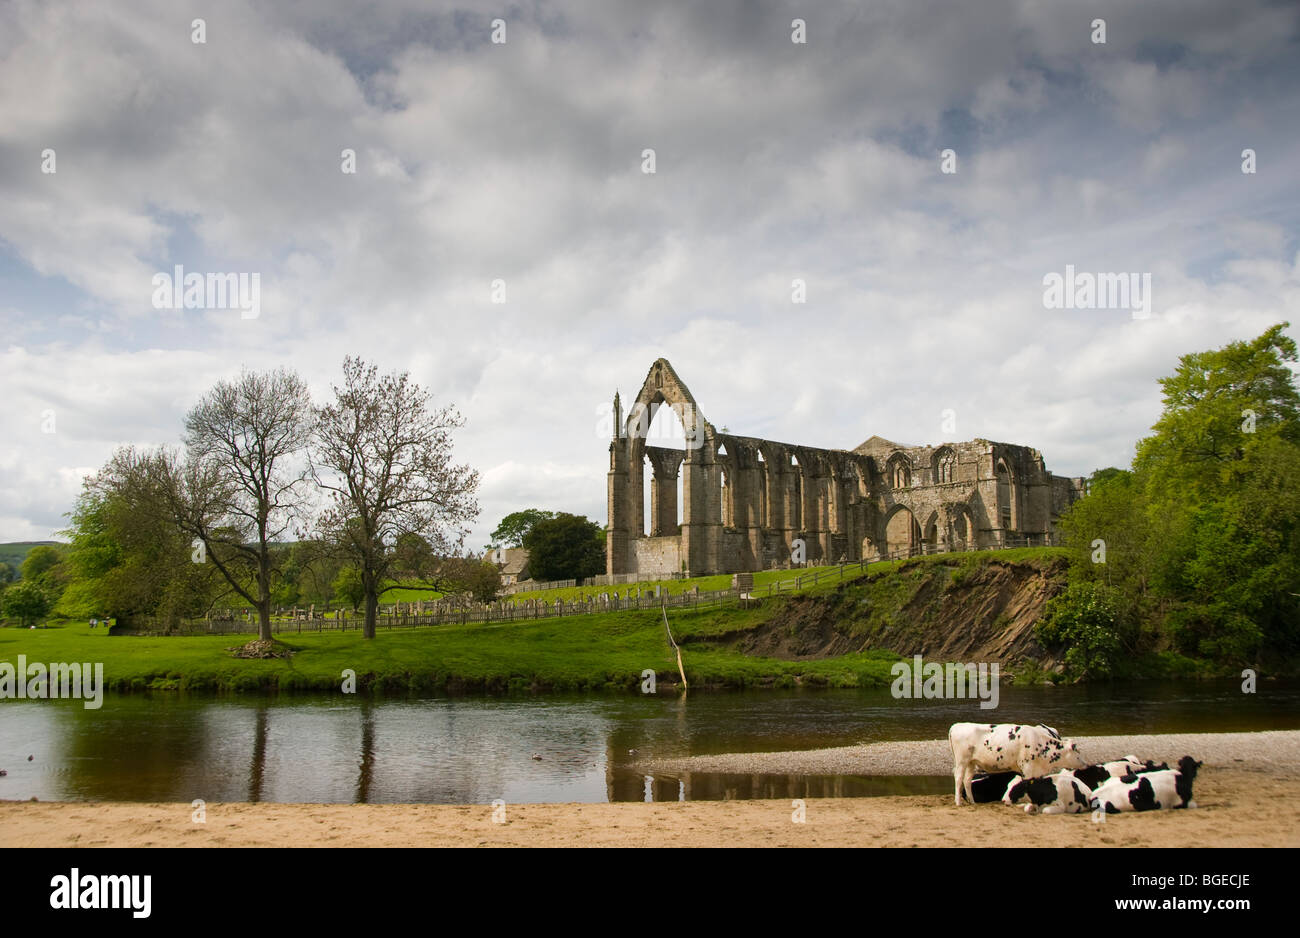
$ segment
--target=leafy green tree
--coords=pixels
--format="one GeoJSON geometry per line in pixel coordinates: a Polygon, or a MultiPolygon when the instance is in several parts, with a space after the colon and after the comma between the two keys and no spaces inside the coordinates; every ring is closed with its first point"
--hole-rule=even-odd
{"type": "Polygon", "coordinates": [[[440,565],[438,573],[438,583],[442,593],[467,592],[480,602],[492,602],[501,590],[501,576],[499,568],[495,564],[479,558],[466,557],[464,558],[450,558],[440,565]]]}
{"type": "MultiPolygon", "coordinates": [[[[1253,663],[1262,652],[1285,657],[1300,651],[1300,395],[1288,364],[1297,360],[1296,344],[1283,333],[1284,323],[1247,342],[1233,342],[1219,350],[1184,355],[1175,374],[1161,380],[1165,407],[1150,436],[1139,443],[1131,473],[1110,468],[1094,474],[1089,494],[1073,506],[1061,523],[1072,552],[1071,584],[1106,584],[1119,623],[1143,623],[1135,641],[1120,629],[1115,638],[1138,651],[1166,648],[1224,663],[1253,663]],[[1104,563],[1099,563],[1096,544],[1104,542],[1104,563]]],[[[1089,628],[1108,628],[1095,618],[1087,620],[1089,628]]]]}
{"type": "Polygon", "coordinates": [[[1130,471],[1107,469],[1093,474],[1089,481],[1087,496],[1075,504],[1062,520],[1063,543],[1072,553],[1071,581],[1101,581],[1118,589],[1116,601],[1125,617],[1133,621],[1144,621],[1158,600],[1152,594],[1152,574],[1153,528],[1149,522],[1145,490],[1138,478],[1130,471]]]}
{"type": "Polygon", "coordinates": [[[0,562],[0,588],[9,583],[13,582],[16,577],[16,572],[12,566],[6,562],[0,562]]]}
{"type": "Polygon", "coordinates": [[[556,518],[555,512],[536,509],[527,509],[506,515],[492,534],[493,547],[522,547],[531,529],[539,522],[556,518]]]}
{"type": "Polygon", "coordinates": [[[346,603],[355,612],[366,597],[366,591],[360,571],[356,567],[348,565],[342,567],[332,585],[334,595],[342,602],[346,603]]]}
{"type": "Polygon", "coordinates": [[[63,559],[62,551],[57,547],[50,545],[38,545],[31,549],[21,565],[22,578],[35,581],[42,579],[61,563],[63,559]]]}
{"type": "Polygon", "coordinates": [[[468,590],[478,601],[486,603],[495,600],[500,591],[502,584],[500,570],[495,564],[485,561],[477,561],[472,567],[465,584],[468,590]]]}
{"type": "Polygon", "coordinates": [[[555,518],[542,520],[533,525],[523,545],[529,552],[529,566],[533,579],[542,582],[590,577],[603,573],[605,566],[603,531],[600,526],[584,517],[561,512],[555,518]]]}
{"type": "Polygon", "coordinates": [[[6,618],[19,620],[23,627],[27,627],[48,614],[53,604],[49,593],[37,578],[25,579],[7,587],[0,595],[0,609],[6,618]]]}
{"type": "Polygon", "coordinates": [[[1167,589],[1181,601],[1170,613],[1171,637],[1178,650],[1223,661],[1250,663],[1262,646],[1289,653],[1300,647],[1300,448],[1277,438],[1248,450],[1242,461],[1240,480],[1232,492],[1192,508],[1180,537],[1170,539],[1163,552],[1174,561],[1165,577],[1167,589]]]}
{"type": "Polygon", "coordinates": [[[1149,485],[1164,499],[1203,499],[1224,492],[1241,480],[1244,459],[1251,450],[1277,438],[1300,446],[1300,395],[1286,362],[1297,361],[1296,343],[1282,332],[1290,323],[1281,323],[1250,342],[1234,342],[1218,350],[1183,355],[1174,375],[1159,380],[1164,393],[1164,409],[1150,436],[1138,444],[1133,470],[1146,475],[1149,485]]]}
{"type": "Polygon", "coordinates": [[[170,520],[151,463],[153,458],[128,447],[119,449],[100,472],[86,479],[71,516],[71,527],[61,534],[71,539],[64,565],[68,571],[68,585],[54,612],[73,617],[108,615],[124,621],[136,615],[153,615],[172,623],[182,616],[201,616],[223,594],[211,564],[194,563],[191,543],[170,520]]]}
{"type": "Polygon", "coordinates": [[[1035,628],[1035,636],[1042,644],[1066,647],[1065,664],[1067,676],[1077,679],[1110,676],[1118,662],[1122,651],[1119,637],[1120,619],[1114,591],[1100,583],[1073,583],[1064,592],[1048,602],[1044,619],[1035,628]]]}

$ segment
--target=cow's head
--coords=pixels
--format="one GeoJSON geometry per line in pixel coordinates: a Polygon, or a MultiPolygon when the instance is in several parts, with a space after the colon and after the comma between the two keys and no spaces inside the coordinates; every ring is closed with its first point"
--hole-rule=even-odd
{"type": "Polygon", "coordinates": [[[1008,784],[1002,799],[1003,803],[1007,805],[1013,805],[1021,798],[1027,794],[1028,785],[1030,780],[1017,775],[1008,784]]]}
{"type": "Polygon", "coordinates": [[[1071,739],[1064,739],[1062,743],[1059,764],[1061,768],[1083,769],[1090,765],[1080,752],[1077,742],[1071,739]]]}

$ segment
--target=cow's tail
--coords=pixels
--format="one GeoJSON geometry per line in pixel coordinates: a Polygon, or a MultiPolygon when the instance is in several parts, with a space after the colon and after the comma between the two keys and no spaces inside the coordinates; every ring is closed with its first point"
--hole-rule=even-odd
{"type": "Polygon", "coordinates": [[[948,737],[954,768],[953,772],[955,785],[957,785],[958,799],[964,797],[964,785],[957,784],[956,775],[956,767],[957,761],[955,749],[955,744],[953,738],[952,728],[950,728],[948,737]]]}

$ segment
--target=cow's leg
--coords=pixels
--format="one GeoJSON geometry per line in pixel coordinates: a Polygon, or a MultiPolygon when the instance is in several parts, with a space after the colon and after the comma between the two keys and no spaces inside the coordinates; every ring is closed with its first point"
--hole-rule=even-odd
{"type": "Polygon", "coordinates": [[[969,764],[965,768],[963,774],[963,786],[967,800],[973,805],[975,801],[973,795],[972,782],[975,773],[969,764]]]}
{"type": "Polygon", "coordinates": [[[963,766],[959,765],[954,765],[953,771],[955,790],[955,800],[954,802],[956,806],[961,806],[962,802],[962,792],[963,788],[965,771],[963,766]]]}

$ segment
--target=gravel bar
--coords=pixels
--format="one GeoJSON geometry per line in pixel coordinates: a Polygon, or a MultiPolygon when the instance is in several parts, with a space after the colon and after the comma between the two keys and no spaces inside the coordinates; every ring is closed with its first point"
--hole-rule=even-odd
{"type": "MultiPolygon", "coordinates": [[[[672,776],[694,772],[747,774],[846,775],[873,776],[952,775],[952,756],[947,739],[885,742],[815,750],[726,754],[643,761],[637,765],[638,770],[672,776]]],[[[1075,737],[1084,756],[1094,762],[1114,761],[1129,754],[1174,765],[1178,758],[1189,754],[1210,767],[1256,768],[1300,771],[1300,730],[1252,732],[1091,736],[1075,737]]]]}

